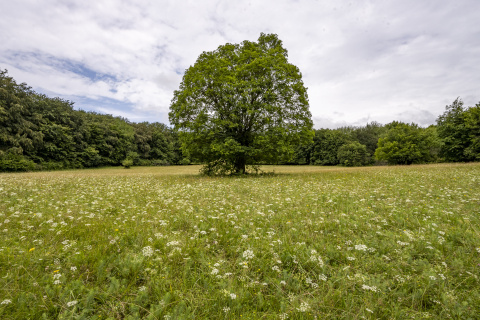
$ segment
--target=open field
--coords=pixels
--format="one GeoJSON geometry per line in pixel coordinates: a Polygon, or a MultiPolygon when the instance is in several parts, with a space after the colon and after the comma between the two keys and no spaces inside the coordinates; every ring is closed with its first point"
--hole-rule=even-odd
{"type": "Polygon", "coordinates": [[[276,171],[276,175],[224,178],[201,177],[196,166],[177,167],[119,168],[15,174],[0,174],[0,319],[7,319],[378,319],[478,319],[480,306],[480,164],[469,164],[350,168],[305,166],[299,167],[267,167],[267,171],[276,171]]]}

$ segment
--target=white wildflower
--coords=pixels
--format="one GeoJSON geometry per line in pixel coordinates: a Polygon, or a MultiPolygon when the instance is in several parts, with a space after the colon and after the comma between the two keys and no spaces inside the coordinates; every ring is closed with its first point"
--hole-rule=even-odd
{"type": "Polygon", "coordinates": [[[355,245],[355,249],[361,251],[366,251],[368,249],[366,245],[361,244],[359,245],[355,245]]]}
{"type": "Polygon", "coordinates": [[[302,302],[299,308],[297,308],[298,311],[303,312],[307,312],[310,308],[309,304],[306,302],[302,302]]]}
{"type": "Polygon", "coordinates": [[[246,260],[254,258],[255,255],[254,254],[252,250],[245,250],[243,253],[243,258],[248,259],[246,260]]]}
{"type": "Polygon", "coordinates": [[[68,302],[67,303],[67,307],[70,307],[75,305],[79,302],[76,300],[68,302]]]}
{"type": "Polygon", "coordinates": [[[142,248],[142,252],[145,257],[149,257],[153,255],[153,249],[149,246],[142,248]]]}
{"type": "Polygon", "coordinates": [[[215,268],[213,268],[211,272],[212,275],[214,275],[218,274],[219,270],[215,268]]]}
{"type": "Polygon", "coordinates": [[[229,295],[232,300],[235,300],[237,298],[236,294],[232,293],[229,294],[231,295],[229,295]]]}
{"type": "Polygon", "coordinates": [[[362,287],[363,290],[369,291],[378,292],[378,290],[376,286],[370,286],[363,284],[362,287]]]}
{"type": "Polygon", "coordinates": [[[0,304],[3,305],[11,304],[13,302],[9,299],[4,299],[6,300],[3,300],[0,304]]]}

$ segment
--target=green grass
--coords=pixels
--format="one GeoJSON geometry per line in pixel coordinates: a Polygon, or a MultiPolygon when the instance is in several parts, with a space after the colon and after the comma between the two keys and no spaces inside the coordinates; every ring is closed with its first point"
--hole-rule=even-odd
{"type": "Polygon", "coordinates": [[[0,174],[0,319],[358,319],[477,319],[480,312],[480,164],[471,164],[353,168],[297,167],[269,167],[266,171],[276,171],[275,175],[223,178],[197,176],[198,167],[120,168],[15,174],[0,174]]]}

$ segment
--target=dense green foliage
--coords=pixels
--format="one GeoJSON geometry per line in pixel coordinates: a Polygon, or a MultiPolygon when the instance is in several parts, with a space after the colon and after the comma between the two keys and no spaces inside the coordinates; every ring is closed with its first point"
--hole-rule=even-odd
{"type": "Polygon", "coordinates": [[[378,147],[375,152],[375,157],[379,160],[384,160],[391,164],[403,164],[426,163],[435,161],[439,146],[435,130],[430,128],[424,129],[415,124],[408,124],[394,121],[386,126],[386,133],[378,140],[378,147]]]}
{"type": "Polygon", "coordinates": [[[463,107],[463,101],[458,98],[449,106],[446,106],[446,110],[443,115],[439,116],[437,120],[438,135],[442,139],[443,143],[441,153],[445,160],[453,162],[476,161],[480,161],[480,103],[474,107],[466,108],[463,107]]]}
{"type": "Polygon", "coordinates": [[[176,164],[182,160],[175,133],[165,125],[158,123],[131,123],[124,119],[107,115],[74,110],[72,102],[46,96],[35,92],[25,84],[17,84],[14,79],[8,76],[6,71],[0,71],[0,171],[20,171],[29,170],[92,167],[111,165],[120,165],[125,158],[130,158],[136,164],[176,164]],[[137,156],[132,158],[132,153],[137,153],[137,156]]]}
{"type": "Polygon", "coordinates": [[[309,140],[311,123],[306,96],[298,69],[287,63],[284,67],[294,75],[295,87],[304,96],[298,96],[297,106],[292,100],[287,106],[300,108],[300,115],[284,111],[276,98],[269,95],[264,98],[255,89],[254,74],[269,66],[270,57],[262,59],[252,59],[249,64],[236,64],[237,69],[230,67],[229,60],[218,62],[219,53],[237,55],[235,59],[247,59],[250,55],[260,56],[265,48],[277,59],[286,61],[286,52],[274,36],[263,35],[257,43],[245,42],[241,45],[225,45],[212,53],[204,53],[185,76],[180,91],[176,92],[171,117],[184,116],[178,132],[160,123],[132,123],[125,119],[97,113],[73,110],[73,102],[38,94],[25,84],[18,84],[4,71],[0,71],[0,171],[26,171],[122,165],[126,168],[137,165],[189,164],[193,161],[208,164],[204,169],[217,173],[220,168],[225,172],[239,172],[238,165],[277,164],[298,164],[360,166],[378,163],[399,164],[480,161],[480,104],[465,109],[461,99],[456,99],[437,120],[437,124],[426,128],[394,121],[386,126],[373,122],[363,127],[349,127],[314,130],[313,140],[309,140]],[[226,114],[207,113],[206,100],[221,96],[223,102],[215,107],[225,107],[226,114]],[[198,117],[187,113],[187,105],[179,101],[197,101],[186,94],[197,88],[198,117]],[[230,79],[229,87],[220,89],[212,85],[218,77],[230,79]],[[194,87],[192,77],[204,85],[202,90],[196,87],[187,90],[187,83],[194,87]],[[273,102],[272,113],[260,112],[273,102]],[[245,127],[246,120],[253,122],[250,133],[245,127]],[[302,127],[292,134],[292,128],[298,124],[302,127]],[[211,62],[215,66],[214,71],[207,69],[211,62]],[[247,97],[257,97],[249,105],[247,97]],[[209,76],[210,81],[204,82],[205,75],[209,76]],[[243,94],[235,95],[235,90],[239,90],[243,94]],[[210,119],[202,125],[201,121],[210,119]]]}
{"type": "Polygon", "coordinates": [[[302,145],[297,148],[296,157],[293,163],[298,164],[331,165],[340,165],[354,166],[372,164],[375,162],[373,155],[377,147],[377,143],[380,136],[385,132],[386,128],[376,122],[372,122],[363,127],[345,127],[337,129],[323,129],[315,130],[315,135],[312,143],[302,145]]]}
{"type": "Polygon", "coordinates": [[[310,141],[313,135],[311,115],[309,109],[307,93],[299,69],[288,62],[286,50],[276,35],[262,33],[257,42],[244,41],[240,44],[226,44],[211,52],[205,52],[200,55],[195,64],[186,70],[179,89],[175,91],[171,106],[170,121],[178,131],[183,150],[193,159],[207,164],[204,173],[245,173],[246,166],[262,163],[274,163],[293,159],[295,148],[298,144],[310,141]]]}
{"type": "Polygon", "coordinates": [[[340,164],[347,166],[360,166],[365,165],[369,162],[369,157],[366,146],[361,144],[357,141],[353,141],[355,142],[350,142],[341,146],[338,150],[337,156],[340,164]]]}

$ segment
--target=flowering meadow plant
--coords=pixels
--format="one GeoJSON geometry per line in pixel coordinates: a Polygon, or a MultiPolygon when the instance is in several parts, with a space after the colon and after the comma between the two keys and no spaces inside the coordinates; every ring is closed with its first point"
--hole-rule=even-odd
{"type": "Polygon", "coordinates": [[[315,167],[272,167],[279,174],[228,178],[200,176],[194,173],[199,167],[135,168],[127,170],[113,168],[42,173],[0,174],[0,319],[375,319],[475,319],[480,313],[480,164],[437,165],[400,167],[337,168],[315,167]]]}

